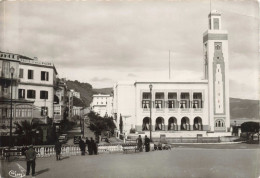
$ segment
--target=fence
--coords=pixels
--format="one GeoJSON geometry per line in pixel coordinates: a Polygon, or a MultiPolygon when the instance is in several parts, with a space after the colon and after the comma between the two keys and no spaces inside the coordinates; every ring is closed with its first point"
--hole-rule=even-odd
{"type": "MultiPolygon", "coordinates": [[[[54,145],[44,145],[42,146],[34,146],[34,148],[37,153],[37,157],[48,157],[53,156],[56,154],[54,145]]],[[[98,145],[98,153],[104,153],[119,152],[123,152],[123,148],[122,145],[116,144],[108,144],[106,145],[98,145]]],[[[61,154],[65,156],[79,155],[81,154],[79,146],[75,145],[63,145],[61,149],[61,154]]],[[[0,157],[3,158],[4,158],[4,149],[8,149],[8,147],[0,147],[0,157]]],[[[18,152],[14,152],[8,153],[12,156],[22,156],[22,153],[17,151],[18,152]]],[[[18,146],[11,149],[20,150],[22,149],[22,146],[18,146]]]]}
{"type": "MultiPolygon", "coordinates": [[[[220,137],[178,137],[170,138],[172,137],[167,137],[166,140],[167,143],[218,143],[222,141],[220,137]]],[[[155,138],[151,139],[156,143],[157,142],[161,142],[161,139],[159,138],[155,138]]],[[[128,142],[135,142],[135,138],[131,138],[126,140],[128,142]]]]}

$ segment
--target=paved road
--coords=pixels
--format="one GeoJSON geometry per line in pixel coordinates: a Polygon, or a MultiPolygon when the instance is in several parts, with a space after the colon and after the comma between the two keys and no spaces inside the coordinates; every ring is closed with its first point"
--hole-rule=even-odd
{"type": "MultiPolygon", "coordinates": [[[[260,177],[260,149],[216,149],[194,148],[175,148],[168,151],[159,151],[124,154],[120,153],[114,154],[102,154],[94,156],[78,156],[64,157],[63,160],[57,162],[54,157],[37,159],[36,168],[36,177],[43,178],[61,177],[64,178],[82,178],[87,177],[99,178],[103,177],[114,178],[128,177],[135,178],[149,177],[156,178],[168,177],[179,178],[187,178],[191,177],[198,178],[256,178],[260,177]]],[[[2,162],[1,176],[5,177],[11,169],[21,172],[22,168],[26,167],[25,161],[17,161],[15,162],[2,162]]]]}

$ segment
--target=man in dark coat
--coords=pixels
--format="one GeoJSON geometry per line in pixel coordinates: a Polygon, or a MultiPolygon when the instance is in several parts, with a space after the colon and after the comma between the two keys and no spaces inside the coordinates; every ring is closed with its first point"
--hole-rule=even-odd
{"type": "Polygon", "coordinates": [[[88,148],[88,152],[90,156],[91,148],[90,139],[89,141],[87,136],[86,139],[85,143],[88,148]]]}
{"type": "Polygon", "coordinates": [[[85,145],[84,141],[80,138],[79,145],[81,151],[81,155],[85,155],[85,145]]]}
{"type": "Polygon", "coordinates": [[[36,156],[37,152],[33,149],[33,145],[30,145],[28,150],[26,151],[25,152],[26,159],[27,163],[27,170],[26,175],[29,175],[30,171],[30,167],[32,167],[32,176],[35,176],[35,164],[36,156]]]}
{"type": "Polygon", "coordinates": [[[58,139],[57,142],[55,144],[56,158],[56,160],[60,160],[61,148],[62,146],[60,142],[59,141],[58,139]]]}
{"type": "Polygon", "coordinates": [[[90,140],[91,144],[92,151],[93,151],[96,156],[97,154],[97,147],[96,143],[91,136],[91,142],[90,140]]]}
{"type": "Polygon", "coordinates": [[[145,148],[146,152],[149,152],[150,150],[150,140],[147,136],[146,134],[145,136],[145,148]]]}
{"type": "Polygon", "coordinates": [[[137,144],[137,148],[141,153],[143,150],[142,146],[143,146],[141,135],[138,135],[140,136],[136,139],[137,144]]]}

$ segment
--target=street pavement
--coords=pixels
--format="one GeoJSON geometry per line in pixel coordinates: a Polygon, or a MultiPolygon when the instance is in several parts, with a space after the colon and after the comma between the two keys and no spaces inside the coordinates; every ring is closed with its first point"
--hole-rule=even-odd
{"type": "MultiPolygon", "coordinates": [[[[160,178],[164,177],[167,178],[187,178],[191,177],[196,178],[260,178],[260,149],[243,144],[235,146],[237,149],[214,148],[200,147],[202,148],[184,147],[175,147],[171,150],[155,151],[150,152],[132,153],[127,154],[119,153],[79,156],[63,157],[61,161],[56,161],[55,157],[43,158],[38,158],[36,162],[36,177],[43,178],[61,177],[64,178],[100,178],[104,177],[113,178],[141,178],[145,177],[160,178]]],[[[21,173],[26,166],[25,160],[7,162],[2,160],[1,164],[1,174],[4,178],[8,177],[8,173],[12,170],[17,173],[21,173]]]]}

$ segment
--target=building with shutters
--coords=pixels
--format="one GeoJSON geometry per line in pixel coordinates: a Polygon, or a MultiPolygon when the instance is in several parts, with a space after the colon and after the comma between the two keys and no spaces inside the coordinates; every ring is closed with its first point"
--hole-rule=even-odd
{"type": "Polygon", "coordinates": [[[22,55],[4,52],[0,52],[0,78],[1,82],[0,89],[1,98],[0,107],[0,119],[2,124],[9,125],[10,117],[10,111],[11,85],[11,77],[10,70],[13,66],[14,70],[12,85],[12,98],[15,104],[13,110],[13,122],[20,121],[20,120],[36,118],[45,119],[48,117],[53,118],[54,101],[54,97],[56,85],[56,80],[57,72],[55,66],[51,63],[38,61],[38,58],[30,58],[22,55]]]}
{"type": "Polygon", "coordinates": [[[114,85],[114,108],[113,110],[119,134],[129,134],[131,129],[139,133],[144,133],[149,136],[150,124],[150,114],[152,115],[151,120],[152,130],[154,137],[159,136],[162,132],[169,136],[195,136],[199,133],[204,136],[215,135],[230,135],[230,120],[229,97],[228,43],[228,34],[226,30],[222,30],[221,23],[221,14],[215,10],[208,15],[209,25],[208,29],[203,35],[203,46],[204,76],[203,80],[191,81],[177,81],[167,80],[153,81],[155,80],[123,81],[119,82],[114,85]]]}
{"type": "Polygon", "coordinates": [[[90,103],[91,110],[92,110],[100,115],[100,116],[104,117],[108,117],[112,116],[112,112],[113,101],[113,97],[107,94],[95,94],[94,96],[93,94],[91,105],[90,103]]]}

